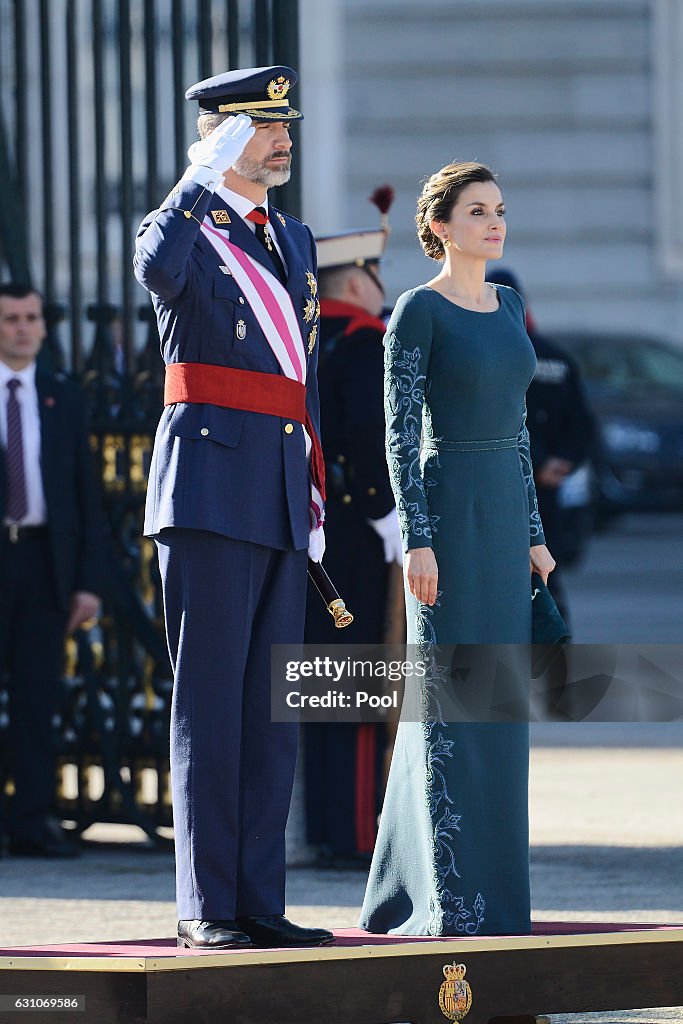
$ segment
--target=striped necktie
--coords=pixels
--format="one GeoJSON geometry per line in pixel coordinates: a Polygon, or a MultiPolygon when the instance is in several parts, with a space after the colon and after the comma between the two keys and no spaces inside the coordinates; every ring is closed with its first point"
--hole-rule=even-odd
{"type": "Polygon", "coordinates": [[[21,381],[15,377],[8,381],[9,396],[7,403],[7,445],[6,458],[8,493],[6,515],[14,522],[20,522],[27,513],[28,508],[24,467],[24,457],[21,412],[21,407],[15,391],[21,386],[21,381]]]}

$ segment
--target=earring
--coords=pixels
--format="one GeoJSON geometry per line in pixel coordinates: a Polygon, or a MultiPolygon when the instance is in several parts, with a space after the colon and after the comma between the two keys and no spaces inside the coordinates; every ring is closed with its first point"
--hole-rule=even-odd
{"type": "Polygon", "coordinates": [[[442,239],[444,248],[447,248],[451,246],[451,242],[449,238],[446,236],[442,239]]]}

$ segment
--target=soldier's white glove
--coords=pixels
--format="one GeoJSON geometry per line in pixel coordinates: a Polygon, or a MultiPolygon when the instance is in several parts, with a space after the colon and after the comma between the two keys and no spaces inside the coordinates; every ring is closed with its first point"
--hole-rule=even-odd
{"type": "Polygon", "coordinates": [[[394,508],[385,516],[379,519],[367,519],[368,523],[382,539],[384,546],[385,563],[395,562],[399,565],[403,565],[403,553],[401,536],[396,509],[394,508]]]}
{"type": "Polygon", "coordinates": [[[311,530],[309,534],[308,556],[314,562],[320,562],[323,557],[325,549],[325,543],[324,528],[322,526],[311,530]]]}
{"type": "Polygon", "coordinates": [[[225,119],[206,137],[193,143],[187,150],[191,165],[185,173],[184,178],[189,178],[207,187],[214,187],[219,183],[223,175],[239,158],[255,131],[250,117],[242,113],[225,119]]]}

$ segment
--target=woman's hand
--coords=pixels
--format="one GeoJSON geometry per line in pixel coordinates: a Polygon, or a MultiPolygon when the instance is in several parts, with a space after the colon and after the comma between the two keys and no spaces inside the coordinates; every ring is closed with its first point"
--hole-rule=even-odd
{"type": "Polygon", "coordinates": [[[545,544],[530,547],[530,573],[537,572],[542,578],[547,585],[548,577],[555,567],[556,563],[545,544]]]}
{"type": "Polygon", "coordinates": [[[435,603],[437,594],[438,572],[437,562],[432,548],[427,547],[408,550],[406,560],[406,574],[410,592],[418,601],[431,606],[435,603]]]}

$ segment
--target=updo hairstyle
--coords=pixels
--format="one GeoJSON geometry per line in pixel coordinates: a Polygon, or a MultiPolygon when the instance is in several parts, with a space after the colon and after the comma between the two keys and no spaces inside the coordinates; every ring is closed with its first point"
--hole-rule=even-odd
{"type": "Polygon", "coordinates": [[[426,255],[435,260],[442,260],[446,257],[442,240],[431,230],[430,221],[435,220],[444,223],[449,221],[452,211],[462,191],[470,184],[481,182],[496,182],[496,176],[487,166],[474,162],[455,162],[445,166],[428,178],[418,199],[416,217],[417,232],[420,243],[426,255]]]}

